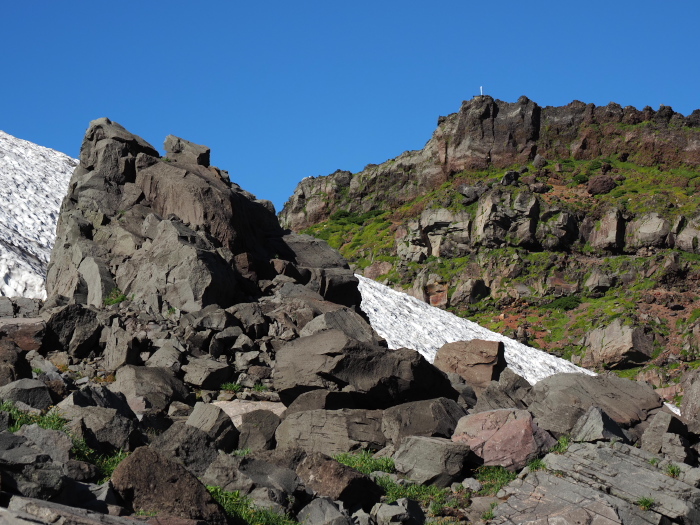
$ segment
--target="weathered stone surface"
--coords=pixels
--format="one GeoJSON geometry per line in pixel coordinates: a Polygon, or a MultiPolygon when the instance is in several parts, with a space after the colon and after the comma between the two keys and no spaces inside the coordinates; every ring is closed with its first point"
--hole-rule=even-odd
{"type": "Polygon", "coordinates": [[[682,383],[684,391],[684,396],[681,405],[681,415],[687,423],[689,430],[700,435],[700,370],[696,370],[687,374],[682,383]]]}
{"type": "Polygon", "coordinates": [[[614,179],[608,175],[598,175],[593,177],[588,181],[587,188],[588,193],[592,195],[599,195],[606,194],[613,190],[616,186],[616,183],[614,179]]]}
{"type": "Polygon", "coordinates": [[[525,379],[514,372],[510,368],[506,368],[501,374],[498,381],[492,381],[480,395],[474,408],[474,412],[479,412],[503,408],[511,408],[522,409],[528,407],[524,400],[529,393],[532,387],[525,379]]]}
{"type": "Polygon", "coordinates": [[[301,480],[309,487],[322,496],[341,501],[349,508],[360,505],[367,511],[376,503],[383,494],[383,490],[367,477],[356,470],[341,464],[322,453],[312,453],[300,463],[296,470],[301,480]]]}
{"type": "Polygon", "coordinates": [[[368,406],[382,408],[402,402],[438,397],[446,397],[454,399],[458,396],[444,375],[415,351],[404,349],[388,351],[384,348],[371,346],[352,340],[339,330],[330,330],[298,339],[287,344],[278,351],[276,357],[274,384],[283,402],[288,405],[303,392],[316,389],[340,390],[350,384],[358,394],[365,394],[368,406]]]}
{"type": "MultiPolygon", "coordinates": [[[[133,525],[133,520],[128,517],[113,516],[104,513],[42,500],[33,498],[26,498],[19,496],[12,496],[7,509],[0,510],[0,522],[15,525],[35,525],[39,523],[58,523],[88,525],[133,525]]],[[[171,521],[170,525],[179,525],[171,521]]],[[[185,525],[194,525],[192,524],[181,524],[185,525]]]]}
{"type": "Polygon", "coordinates": [[[436,367],[445,372],[457,373],[474,389],[477,396],[487,387],[492,380],[498,380],[501,372],[506,366],[503,343],[498,341],[487,341],[475,339],[468,341],[461,341],[445,344],[437,352],[434,363],[436,367]]]}
{"type": "Polygon", "coordinates": [[[591,406],[579,419],[576,423],[571,432],[571,440],[578,442],[586,442],[609,441],[613,440],[625,442],[628,441],[622,430],[604,411],[597,407],[591,406]]]}
{"type": "Polygon", "coordinates": [[[61,463],[67,463],[71,458],[71,450],[73,446],[73,442],[67,433],[57,430],[47,429],[40,427],[36,424],[22,426],[16,433],[16,435],[24,437],[31,443],[31,445],[50,457],[52,462],[61,463]]]}
{"type": "Polygon", "coordinates": [[[644,450],[653,454],[660,454],[663,446],[664,435],[668,433],[675,434],[685,437],[689,433],[686,424],[672,414],[665,411],[660,411],[654,415],[641,437],[641,448],[644,450]]]}
{"type": "Polygon", "coordinates": [[[297,397],[289,406],[286,411],[286,415],[290,415],[296,412],[300,412],[319,409],[332,410],[347,408],[351,409],[358,408],[353,395],[351,392],[343,392],[331,391],[323,389],[319,389],[306,392],[297,397]]]}
{"type": "Polygon", "coordinates": [[[444,398],[412,402],[394,406],[384,411],[381,428],[384,435],[396,446],[404,437],[412,435],[421,436],[431,436],[447,438],[451,438],[458,421],[467,413],[455,401],[444,398]]]}
{"type": "Polygon", "coordinates": [[[182,370],[185,371],[184,381],[199,388],[210,389],[218,389],[220,386],[231,378],[233,371],[227,364],[207,358],[191,358],[186,365],[182,366],[182,370]]]}
{"type": "Polygon", "coordinates": [[[275,433],[282,420],[274,413],[268,410],[256,410],[242,414],[242,422],[240,426],[239,448],[253,451],[260,450],[268,450],[274,448],[276,444],[275,437],[275,433]]]}
{"type": "Polygon", "coordinates": [[[2,477],[3,490],[12,493],[31,498],[49,499],[58,495],[63,489],[65,482],[65,478],[61,464],[52,461],[49,455],[40,450],[29,440],[25,437],[2,431],[0,435],[0,473],[2,477]]]}
{"type": "Polygon", "coordinates": [[[238,447],[239,437],[239,431],[234,425],[230,418],[220,407],[207,403],[198,402],[187,419],[186,424],[199,429],[208,434],[213,441],[216,448],[226,452],[230,452],[238,447]]]}
{"type": "Polygon", "coordinates": [[[377,504],[373,507],[370,515],[375,521],[377,525],[387,525],[397,523],[409,525],[422,525],[426,520],[425,515],[417,501],[402,498],[391,504],[381,503],[377,504]]]}
{"type": "Polygon", "coordinates": [[[40,350],[45,333],[46,327],[45,319],[39,318],[0,318],[0,339],[13,341],[22,351],[40,350]]]}
{"type": "Polygon", "coordinates": [[[23,378],[30,378],[32,374],[31,368],[25,357],[25,354],[19,346],[9,339],[2,339],[0,342],[0,386],[5,385],[23,378]]]}
{"type": "Polygon", "coordinates": [[[352,519],[341,511],[331,498],[321,497],[315,499],[301,510],[297,516],[297,520],[301,523],[307,525],[352,525],[352,519]]]}
{"type": "Polygon", "coordinates": [[[213,404],[219,407],[230,417],[237,428],[241,426],[243,421],[243,414],[257,410],[268,410],[280,417],[284,417],[286,408],[282,403],[267,401],[250,401],[237,399],[230,401],[216,401],[213,404]]]}
{"type": "Polygon", "coordinates": [[[61,416],[67,419],[72,432],[76,437],[84,439],[88,446],[104,454],[109,454],[121,450],[131,450],[141,442],[140,437],[137,432],[133,421],[118,413],[116,409],[97,406],[65,406],[60,409],[61,416]]]}
{"type": "Polygon", "coordinates": [[[650,386],[612,376],[591,376],[576,374],[556,374],[537,383],[526,398],[528,409],[536,419],[539,426],[556,434],[569,434],[580,417],[593,405],[603,409],[621,428],[629,428],[646,419],[650,412],[662,406],[662,401],[650,386]]]}
{"type": "Polygon", "coordinates": [[[656,212],[652,212],[641,216],[630,222],[626,228],[626,237],[625,241],[628,249],[635,249],[643,247],[653,247],[657,248],[666,247],[668,243],[668,237],[671,232],[671,222],[663,218],[656,212]]]}
{"type": "Polygon", "coordinates": [[[604,251],[618,252],[624,247],[625,223],[619,210],[613,209],[604,214],[600,221],[584,220],[582,227],[582,233],[584,237],[590,244],[592,248],[604,251]]]}
{"type": "Polygon", "coordinates": [[[581,366],[592,368],[596,366],[606,365],[614,368],[634,366],[647,361],[651,358],[653,347],[653,336],[646,333],[643,327],[623,325],[622,321],[618,318],[605,328],[597,328],[588,333],[585,338],[585,343],[588,347],[588,351],[581,361],[581,366]]]}
{"type": "Polygon", "coordinates": [[[46,323],[46,333],[41,350],[45,352],[57,350],[66,351],[71,355],[82,359],[97,348],[102,328],[95,311],[80,304],[72,304],[53,311],[46,323]]]}
{"type": "Polygon", "coordinates": [[[199,145],[172,135],[167,135],[164,146],[168,157],[177,162],[197,164],[208,168],[210,160],[210,148],[205,146],[199,145]]]}
{"type": "Polygon", "coordinates": [[[114,393],[123,393],[130,407],[137,415],[141,415],[152,412],[165,412],[171,401],[184,401],[188,395],[188,391],[182,382],[174,376],[170,370],[162,368],[126,365],[119,369],[115,376],[115,382],[109,387],[114,393]]]}
{"type": "Polygon", "coordinates": [[[464,474],[468,466],[468,456],[470,452],[469,446],[462,443],[456,443],[444,438],[416,436],[410,436],[403,439],[393,457],[396,469],[411,479],[421,484],[431,484],[441,487],[446,487],[464,478],[464,474]]]}
{"type": "Polygon", "coordinates": [[[178,463],[168,459],[150,447],[141,447],[120,463],[112,476],[112,482],[115,490],[132,509],[165,514],[188,519],[201,519],[211,524],[224,525],[228,523],[225,513],[195,476],[178,463]]]}
{"type": "Polygon", "coordinates": [[[318,452],[331,456],[341,453],[361,449],[370,449],[379,450],[385,445],[386,439],[381,430],[382,418],[382,411],[343,409],[339,410],[315,410],[294,413],[285,418],[277,429],[275,435],[278,447],[299,446],[309,453],[318,452]]]}
{"type": "Polygon", "coordinates": [[[5,400],[24,403],[29,406],[40,410],[44,410],[48,408],[53,404],[49,390],[45,384],[39,380],[26,378],[18,380],[0,387],[0,399],[5,400]]]}
{"type": "Polygon", "coordinates": [[[370,325],[357,313],[347,308],[343,308],[335,311],[325,313],[315,318],[304,326],[298,335],[301,337],[309,336],[323,331],[336,329],[341,331],[351,338],[369,344],[376,344],[378,341],[378,337],[374,332],[370,325]]]}
{"type": "Polygon", "coordinates": [[[489,466],[502,466],[512,470],[518,470],[522,468],[531,460],[541,455],[556,444],[556,440],[547,432],[542,429],[534,422],[531,414],[524,410],[502,409],[468,415],[460,419],[452,437],[452,441],[468,445],[472,452],[483,460],[483,464],[489,466]]]}
{"type": "Polygon", "coordinates": [[[166,457],[178,461],[191,472],[198,476],[202,475],[216,458],[218,454],[214,439],[206,432],[196,427],[189,425],[184,422],[177,422],[157,437],[151,442],[150,446],[166,457]]]}

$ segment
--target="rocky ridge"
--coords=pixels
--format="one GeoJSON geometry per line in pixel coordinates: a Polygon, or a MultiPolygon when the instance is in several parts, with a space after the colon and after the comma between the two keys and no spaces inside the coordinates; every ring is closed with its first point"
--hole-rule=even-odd
{"type": "Polygon", "coordinates": [[[0,320],[0,429],[1,517],[14,523],[243,523],[422,523],[431,518],[470,523],[484,518],[519,523],[525,516],[574,524],[581,516],[613,523],[694,523],[698,510],[697,374],[689,377],[681,418],[670,413],[650,386],[611,376],[556,373],[532,385],[504,364],[503,342],[471,340],[471,344],[440,347],[434,367],[418,352],[404,348],[391,349],[359,311],[358,281],[344,260],[322,241],[280,229],[271,207],[231,183],[224,172],[208,165],[208,149],[172,136],[166,140],[167,157],[159,157],[152,146],[106,118],[91,122],[62,208],[47,281],[48,298],[41,308],[10,309],[0,320]],[[532,503],[545,490],[547,506],[532,503]],[[579,499],[567,498],[558,479],[579,499]],[[581,443],[567,446],[567,435],[581,443]]]}
{"type": "Polygon", "coordinates": [[[565,107],[541,107],[523,96],[515,104],[478,96],[463,103],[459,112],[439,119],[437,130],[422,150],[409,152],[355,174],[344,172],[303,180],[280,214],[281,224],[322,238],[341,251],[358,273],[509,336],[593,370],[612,370],[653,383],[667,400],[679,402],[683,392],[679,385],[684,373],[696,366],[699,355],[698,300],[698,182],[700,178],[700,110],[686,117],[663,105],[659,110],[624,108],[612,103],[604,107],[574,102],[565,107]]]}

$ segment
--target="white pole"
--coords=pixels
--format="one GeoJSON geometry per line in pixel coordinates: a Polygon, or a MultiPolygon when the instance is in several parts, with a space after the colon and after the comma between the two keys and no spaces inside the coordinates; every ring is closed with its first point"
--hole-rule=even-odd
{"type": "Polygon", "coordinates": [[[480,93],[482,97],[483,95],[483,86],[480,86],[480,93]]]}

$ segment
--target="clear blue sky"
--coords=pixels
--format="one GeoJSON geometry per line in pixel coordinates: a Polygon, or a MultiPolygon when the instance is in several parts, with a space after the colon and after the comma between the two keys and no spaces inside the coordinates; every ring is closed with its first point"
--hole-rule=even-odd
{"type": "Polygon", "coordinates": [[[339,168],[359,172],[367,163],[380,163],[409,149],[421,149],[435,128],[438,116],[458,111],[462,100],[472,98],[483,84],[485,93],[510,102],[524,94],[541,105],[564,105],[575,99],[602,105],[612,101],[637,107],[667,105],[686,115],[700,105],[700,41],[697,34],[700,6],[697,0],[668,2],[614,0],[579,2],[543,1],[330,1],[142,1],[100,2],[38,0],[30,2],[5,2],[0,11],[0,36],[3,51],[0,63],[0,130],[77,157],[84,132],[90,120],[106,115],[160,148],[169,133],[212,147],[212,163],[230,171],[232,179],[261,198],[271,199],[279,210],[303,176],[328,174],[339,168]]]}

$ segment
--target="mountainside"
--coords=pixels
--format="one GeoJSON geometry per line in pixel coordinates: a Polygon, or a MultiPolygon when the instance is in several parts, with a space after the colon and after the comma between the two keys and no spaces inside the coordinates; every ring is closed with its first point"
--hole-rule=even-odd
{"type": "Polygon", "coordinates": [[[45,297],[44,281],[51,251],[55,238],[55,230],[59,206],[65,194],[71,174],[77,164],[76,160],[62,153],[19,139],[0,131],[0,295],[39,298],[45,297]]]}
{"type": "Polygon", "coordinates": [[[459,112],[438,119],[438,128],[422,150],[406,152],[379,165],[369,165],[359,173],[339,171],[327,176],[303,179],[279,216],[282,225],[322,238],[341,251],[359,273],[510,336],[591,369],[613,369],[620,374],[652,382],[668,400],[679,400],[682,392],[677,384],[684,372],[700,364],[700,303],[700,258],[700,191],[700,109],[686,117],[663,105],[658,111],[611,105],[601,107],[575,102],[563,107],[541,107],[524,97],[511,104],[481,95],[463,103],[459,112]]]}

